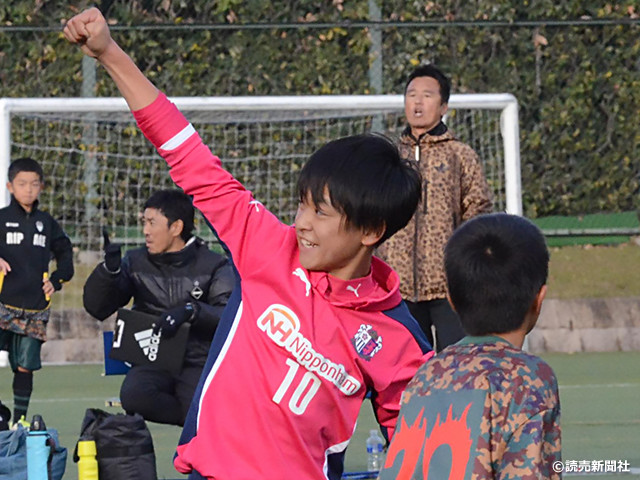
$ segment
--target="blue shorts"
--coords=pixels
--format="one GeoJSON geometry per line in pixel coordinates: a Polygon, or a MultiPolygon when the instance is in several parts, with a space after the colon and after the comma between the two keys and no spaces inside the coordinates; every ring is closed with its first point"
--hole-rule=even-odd
{"type": "Polygon", "coordinates": [[[14,372],[20,367],[30,371],[40,370],[41,366],[41,351],[42,341],[25,335],[21,335],[7,330],[0,330],[0,346],[9,352],[9,360],[11,367],[14,372]]]}

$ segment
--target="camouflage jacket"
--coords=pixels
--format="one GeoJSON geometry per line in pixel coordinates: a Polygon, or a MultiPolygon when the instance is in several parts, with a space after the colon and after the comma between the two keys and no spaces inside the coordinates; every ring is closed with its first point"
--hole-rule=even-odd
{"type": "Polygon", "coordinates": [[[403,394],[401,412],[380,479],[407,479],[448,478],[476,480],[493,479],[557,479],[561,476],[552,470],[553,463],[561,460],[560,406],[556,378],[551,368],[539,358],[515,348],[499,337],[466,337],[460,342],[445,349],[420,368],[403,394]],[[445,445],[449,448],[437,448],[445,445]]]}
{"type": "Polygon", "coordinates": [[[378,249],[377,254],[391,266],[400,275],[400,289],[403,299],[411,301],[426,301],[446,297],[446,281],[444,272],[443,257],[445,244],[455,229],[464,221],[481,213],[489,213],[492,208],[489,191],[481,163],[472,148],[456,139],[450,130],[440,135],[423,134],[417,141],[406,129],[398,144],[402,156],[416,161],[423,179],[423,199],[414,216],[407,226],[388,240],[378,249]]]}

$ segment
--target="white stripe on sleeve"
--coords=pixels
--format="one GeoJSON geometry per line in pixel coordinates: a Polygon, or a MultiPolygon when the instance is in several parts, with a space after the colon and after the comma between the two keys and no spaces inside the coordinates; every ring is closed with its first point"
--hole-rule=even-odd
{"type": "Polygon", "coordinates": [[[192,135],[196,132],[193,126],[189,123],[188,125],[173,137],[163,144],[160,148],[163,150],[173,150],[177,148],[181,145],[192,135]]]}

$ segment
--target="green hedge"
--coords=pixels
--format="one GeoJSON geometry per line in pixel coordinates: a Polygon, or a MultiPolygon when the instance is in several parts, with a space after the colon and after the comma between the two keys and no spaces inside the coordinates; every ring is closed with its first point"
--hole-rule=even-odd
{"type": "MultiPolygon", "coordinates": [[[[450,22],[433,26],[383,28],[383,91],[401,93],[405,78],[414,65],[432,60],[452,75],[455,92],[511,92],[520,102],[522,169],[525,213],[530,217],[638,210],[640,162],[640,26],[634,6],[606,4],[592,0],[553,2],[549,0],[508,2],[478,0],[473,2],[388,0],[382,3],[382,20],[398,22],[450,22]],[[574,20],[593,18],[591,24],[555,25],[550,20],[574,20]],[[549,25],[522,25],[524,21],[549,19],[549,25]],[[620,24],[595,24],[601,19],[624,19],[620,24]],[[485,26],[472,22],[499,21],[509,25],[485,26]]],[[[366,28],[352,28],[346,23],[368,20],[368,1],[343,2],[229,0],[157,1],[102,1],[117,28],[113,35],[160,88],[177,95],[369,94],[370,35],[366,28]],[[282,28],[263,29],[201,30],[191,25],[218,23],[232,25],[281,22],[282,28]],[[124,28],[128,25],[161,25],[176,25],[174,30],[124,28]],[[293,28],[305,22],[334,22],[326,28],[293,28]]],[[[67,2],[13,0],[0,7],[0,24],[34,28],[30,30],[0,30],[0,96],[77,96],[81,93],[81,53],[67,45],[59,30],[60,23],[85,5],[69,6],[67,2]]],[[[99,69],[97,96],[117,96],[113,83],[99,69]]]]}

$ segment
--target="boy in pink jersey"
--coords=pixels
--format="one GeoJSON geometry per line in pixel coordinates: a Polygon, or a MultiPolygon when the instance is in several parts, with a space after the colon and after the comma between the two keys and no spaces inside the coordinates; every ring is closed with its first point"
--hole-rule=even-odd
{"type": "Polygon", "coordinates": [[[141,130],[170,165],[172,179],[194,199],[194,205],[203,213],[230,254],[237,272],[237,284],[219,325],[186,421],[174,463],[177,470],[195,479],[340,479],[345,451],[354,430],[360,407],[368,391],[383,433],[390,439],[396,424],[401,393],[420,365],[433,354],[427,340],[401,300],[396,273],[373,255],[373,249],[409,222],[420,198],[420,176],[400,155],[394,145],[383,137],[372,135],[353,136],[331,142],[313,154],[301,172],[298,186],[300,202],[294,227],[283,224],[232,177],[203,143],[197,133],[164,94],[160,93],[110,37],[108,25],[95,7],[72,18],[65,27],[65,36],[106,68],[131,108],[141,130]]]}

